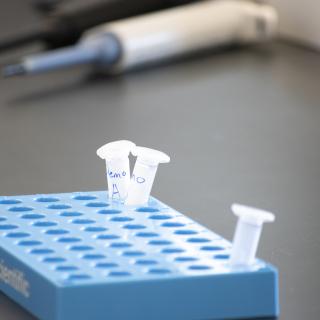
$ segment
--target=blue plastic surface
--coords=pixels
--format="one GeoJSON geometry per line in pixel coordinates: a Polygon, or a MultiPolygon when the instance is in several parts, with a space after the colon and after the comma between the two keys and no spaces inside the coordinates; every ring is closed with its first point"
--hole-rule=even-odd
{"type": "Polygon", "coordinates": [[[155,199],[151,199],[147,207],[127,207],[109,202],[106,191],[93,192],[0,197],[0,289],[6,294],[41,319],[55,320],[122,319],[152,320],[163,319],[217,319],[274,316],[278,315],[278,289],[277,270],[259,259],[250,269],[233,270],[227,265],[231,244],[223,238],[155,199]]]}

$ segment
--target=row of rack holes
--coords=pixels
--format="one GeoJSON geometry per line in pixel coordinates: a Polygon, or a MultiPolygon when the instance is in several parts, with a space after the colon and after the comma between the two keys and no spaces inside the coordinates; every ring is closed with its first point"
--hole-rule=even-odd
{"type": "MultiPolygon", "coordinates": [[[[47,206],[48,209],[59,210],[61,210],[70,209],[72,206],[68,204],[58,203],[54,203],[47,206]]],[[[8,209],[9,211],[16,212],[32,211],[34,208],[26,206],[13,206],[8,209]]],[[[88,207],[99,208],[104,207],[108,207],[109,205],[108,203],[104,202],[89,202],[85,204],[88,207]]],[[[143,207],[136,209],[136,212],[145,213],[154,213],[159,212],[159,209],[148,207],[143,207]]],[[[36,201],[45,203],[56,202],[60,200],[56,198],[51,197],[53,198],[40,198],[36,199],[36,201]]],[[[14,205],[22,202],[19,200],[2,200],[1,199],[0,204],[14,205]]],[[[121,213],[117,210],[113,210],[111,209],[109,210],[100,210],[99,213],[104,214],[121,213]]],[[[156,215],[152,216],[156,219],[157,217],[156,215]]],[[[161,216],[159,215],[159,219],[161,219],[161,216]]],[[[163,219],[165,219],[165,216],[163,216],[163,219]]],[[[77,197],[73,198],[76,199],[77,197]]]]}
{"type": "MultiPolygon", "coordinates": [[[[60,199],[55,197],[40,197],[35,199],[35,201],[45,203],[56,202],[60,201],[60,199]]],[[[88,201],[97,199],[97,197],[96,196],[86,195],[78,195],[71,198],[75,200],[88,201]]],[[[2,199],[1,201],[0,199],[0,204],[7,205],[14,205],[22,203],[22,201],[17,199],[2,199]]],[[[160,210],[155,208],[149,207],[141,207],[135,210],[138,212],[145,213],[152,213],[157,212],[160,210]]],[[[90,202],[86,204],[86,206],[91,207],[105,207],[109,206],[109,204],[105,202],[90,202]]],[[[52,204],[54,205],[49,205],[48,208],[53,209],[63,209],[64,206],[70,207],[69,205],[61,204],[52,204]]],[[[14,208],[18,208],[17,210],[21,209],[23,211],[22,207],[11,207],[14,208]]],[[[14,211],[16,210],[12,210],[10,211],[14,211]]]]}
{"type": "MultiPolygon", "coordinates": [[[[104,214],[108,215],[108,214],[112,215],[113,214],[117,214],[121,213],[121,210],[113,209],[103,209],[98,211],[99,214],[104,214]]],[[[158,209],[145,207],[146,208],[139,208],[135,210],[136,212],[147,213],[155,213],[160,211],[158,209]]],[[[153,215],[149,218],[154,219],[169,219],[172,217],[168,215],[153,215]]]]}
{"type": "MultiPolygon", "coordinates": [[[[168,269],[164,268],[151,268],[146,272],[150,274],[163,275],[169,274],[172,272],[168,269]]],[[[124,277],[131,276],[131,273],[126,271],[110,271],[107,276],[116,277],[124,277]]],[[[84,274],[73,274],[68,277],[68,280],[86,280],[92,278],[88,275],[84,274]]],[[[208,266],[202,265],[195,265],[188,268],[191,270],[197,270],[197,271],[201,270],[205,270],[212,269],[208,266]]],[[[62,271],[66,271],[69,271],[67,266],[67,268],[66,269],[62,269],[62,271]]],[[[61,271],[59,268],[58,271],[61,271]]]]}
{"type": "MultiPolygon", "coordinates": [[[[40,197],[35,199],[36,202],[41,202],[45,203],[52,202],[56,202],[60,201],[60,199],[55,197],[40,197]]],[[[22,203],[22,201],[17,199],[2,199],[1,201],[0,199],[0,204],[7,205],[13,205],[17,204],[22,203]]],[[[77,195],[79,196],[75,196],[71,199],[78,200],[84,200],[86,201],[98,199],[97,198],[96,196],[86,195],[77,195]]]]}
{"type": "MultiPolygon", "coordinates": [[[[64,210],[72,208],[72,206],[68,204],[65,204],[55,203],[47,206],[48,209],[57,210],[64,210]]],[[[25,212],[34,210],[34,208],[25,206],[12,206],[14,207],[10,207],[8,210],[12,212],[25,212]]],[[[93,202],[85,204],[88,207],[93,207],[98,208],[105,207],[109,206],[109,204],[102,202],[93,202]]]]}
{"type": "MultiPolygon", "coordinates": [[[[37,222],[32,225],[40,227],[49,227],[57,225],[57,223],[48,221],[40,221],[42,222],[37,222]]],[[[212,240],[205,238],[197,238],[193,237],[186,240],[191,243],[206,243],[212,240]]],[[[173,243],[167,240],[153,240],[149,241],[149,245],[168,245],[173,243]]],[[[46,231],[47,234],[51,234],[55,235],[68,233],[68,230],[58,229],[53,229],[46,231]]],[[[203,246],[200,250],[208,251],[212,251],[223,250],[224,248],[217,246],[203,246]]],[[[18,228],[18,226],[10,224],[0,224],[0,230],[10,230],[18,228]]],[[[107,235],[103,234],[96,237],[99,239],[102,240],[110,240],[115,239],[119,237],[115,235],[107,235]]],[[[148,232],[141,232],[136,234],[137,236],[142,237],[155,237],[159,234],[148,232]]],[[[100,227],[92,227],[92,229],[88,229],[89,227],[85,231],[96,232],[101,232],[106,230],[106,228],[100,227]]],[[[130,225],[130,228],[128,225],[124,227],[135,229],[140,229],[145,227],[141,225],[130,225]]],[[[112,243],[111,247],[121,246],[121,243],[112,243]]],[[[92,220],[88,219],[83,222],[88,223],[91,223],[92,220]]],[[[127,243],[126,246],[132,245],[127,243]]]]}
{"type": "MultiPolygon", "coordinates": [[[[65,211],[60,214],[60,216],[67,217],[73,217],[82,216],[83,213],[76,211],[65,211]]],[[[46,216],[42,214],[32,213],[34,214],[25,214],[20,217],[23,219],[40,219],[46,216]]],[[[99,214],[112,215],[121,213],[121,210],[111,209],[105,209],[98,211],[99,214]]],[[[113,217],[110,221],[119,222],[126,222],[134,220],[133,218],[126,216],[119,217],[113,217]]],[[[169,215],[162,215],[153,215],[148,218],[156,220],[165,220],[173,218],[169,215]]],[[[34,208],[24,207],[13,207],[8,210],[19,212],[31,211],[34,208]]],[[[172,222],[172,223],[167,222],[162,224],[163,226],[168,227],[181,227],[185,224],[172,222]]],[[[96,221],[87,219],[80,219],[78,220],[74,220],[73,223],[92,223],[96,221]]],[[[65,205],[54,205],[60,207],[55,209],[66,209],[65,205]]]]}
{"type": "MultiPolygon", "coordinates": [[[[57,210],[64,210],[72,208],[72,206],[68,204],[58,203],[54,203],[47,206],[48,209],[57,210]]],[[[10,207],[8,210],[12,212],[25,212],[34,210],[34,208],[26,206],[12,206],[14,207],[10,207]]],[[[91,207],[98,208],[110,206],[109,205],[108,203],[100,202],[90,202],[86,204],[87,207],[91,207]]],[[[44,198],[42,199],[49,200],[49,198],[48,198],[44,198]]],[[[41,201],[44,202],[51,202],[49,201],[41,201]]],[[[53,199],[52,197],[51,201],[53,199]]],[[[58,200],[59,199],[55,200],[58,201],[58,200]]]]}
{"type": "MultiPolygon", "coordinates": [[[[42,202],[47,203],[52,202],[56,202],[60,201],[60,199],[55,197],[40,197],[35,199],[36,202],[42,202]]],[[[97,199],[97,197],[96,196],[86,195],[78,195],[71,198],[75,200],[88,201],[97,199]]],[[[0,204],[7,205],[14,205],[22,203],[22,201],[17,199],[2,199],[1,201],[0,199],[0,204]]],[[[109,204],[102,202],[90,202],[87,204],[85,204],[89,207],[105,207],[109,205],[109,204]]],[[[71,206],[62,204],[56,204],[58,205],[53,204],[48,206],[49,209],[56,209],[60,210],[68,207],[69,208],[71,206]]],[[[8,210],[13,211],[29,211],[33,209],[34,208],[24,207],[13,207],[8,210]]]]}
{"type": "MultiPolygon", "coordinates": [[[[60,199],[56,197],[49,197],[43,196],[45,197],[39,197],[34,200],[37,202],[41,202],[45,203],[52,202],[56,202],[60,201],[60,199]]],[[[98,198],[96,196],[88,195],[78,195],[71,198],[75,200],[87,201],[94,200],[98,198]]],[[[18,199],[2,199],[1,201],[0,199],[0,204],[7,205],[13,205],[22,203],[22,201],[18,199]]]]}
{"type": "MultiPolygon", "coordinates": [[[[118,267],[118,264],[110,262],[104,262],[100,263],[96,263],[95,267],[101,269],[109,269],[118,267]]],[[[59,257],[47,257],[43,259],[43,262],[51,264],[61,263],[66,261],[66,259],[59,257]]],[[[161,268],[153,268],[148,270],[148,273],[155,274],[167,274],[171,272],[169,269],[161,268]]],[[[203,271],[208,270],[213,268],[206,265],[192,265],[188,267],[189,270],[198,271],[203,271]]],[[[88,254],[81,257],[84,259],[93,260],[97,260],[106,258],[106,256],[99,254],[88,254]]],[[[158,263],[154,260],[141,259],[135,260],[135,264],[140,265],[153,265],[158,263]]],[[[73,266],[57,266],[56,269],[58,271],[69,272],[74,271],[79,269],[73,266]]],[[[197,260],[197,258],[184,256],[186,257],[179,257],[175,258],[175,262],[193,262],[197,260]]],[[[36,254],[47,254],[52,253],[55,251],[48,249],[35,249],[30,252],[36,254]]],[[[122,271],[113,271],[108,275],[121,276],[126,276],[130,275],[130,273],[122,271]]],[[[89,279],[91,276],[82,277],[78,278],[78,275],[71,275],[69,278],[71,277],[78,280],[89,279]]],[[[227,255],[218,255],[214,258],[221,259],[227,259],[230,257],[227,255]]],[[[131,256],[139,256],[138,252],[131,256]]]]}
{"type": "MultiPolygon", "coordinates": [[[[63,210],[70,209],[73,207],[72,206],[68,204],[59,203],[55,203],[47,206],[47,209],[58,210],[63,210]]],[[[8,210],[12,212],[23,212],[30,211],[34,210],[34,208],[25,206],[13,206],[15,207],[10,207],[8,210]]],[[[110,205],[109,204],[104,202],[90,202],[86,204],[87,207],[98,208],[106,207],[110,205]]],[[[116,210],[109,210],[111,212],[116,210]]]]}
{"type": "MultiPolygon", "coordinates": [[[[120,236],[113,234],[101,234],[96,236],[96,238],[100,240],[110,240],[119,239],[120,237],[120,236]]],[[[137,237],[148,238],[158,237],[159,235],[159,234],[152,232],[139,232],[135,234],[137,237]]]]}
{"type": "MultiPolygon", "coordinates": [[[[58,264],[66,261],[66,259],[59,257],[47,257],[43,259],[43,262],[50,264],[58,264]]],[[[101,263],[97,263],[95,266],[96,268],[107,269],[118,267],[117,263],[106,262],[101,263]]],[[[208,270],[213,268],[206,265],[192,265],[187,268],[193,271],[203,271],[208,270]]],[[[99,254],[83,255],[82,257],[83,259],[92,260],[97,260],[107,258],[103,255],[99,254]]],[[[192,257],[184,256],[175,258],[175,262],[193,262],[199,259],[192,257]]],[[[157,264],[157,261],[144,259],[136,260],[135,264],[140,265],[152,265],[157,264]]],[[[157,274],[166,274],[171,272],[167,269],[156,268],[148,270],[148,273],[157,274]]],[[[35,249],[30,252],[37,255],[54,253],[54,251],[49,249],[35,249]]],[[[58,266],[56,271],[74,271],[79,268],[72,266],[58,266]]],[[[230,255],[216,255],[212,257],[215,259],[228,259],[230,255]]],[[[124,276],[129,275],[127,272],[123,273],[123,271],[112,272],[112,275],[124,276]]],[[[137,256],[144,254],[139,252],[133,253],[134,252],[125,255],[132,256],[137,256]]]]}
{"type": "MultiPolygon", "coordinates": [[[[148,270],[149,275],[150,274],[154,274],[161,275],[169,274],[172,272],[168,269],[160,268],[152,268],[148,270]]],[[[131,273],[127,271],[110,271],[107,276],[112,277],[126,277],[131,276],[131,273]]],[[[92,278],[88,275],[84,274],[73,274],[68,277],[68,280],[86,280],[92,278]]]]}
{"type": "MultiPolygon", "coordinates": [[[[131,276],[131,273],[127,271],[112,271],[108,273],[108,277],[126,277],[131,276]]],[[[73,274],[68,277],[68,280],[86,280],[91,278],[90,276],[85,274],[81,274],[77,275],[78,274],[73,274]]],[[[148,270],[148,273],[153,274],[159,274],[157,275],[163,274],[163,275],[171,273],[171,271],[167,269],[155,269],[157,268],[148,270]]]]}
{"type": "MultiPolygon", "coordinates": [[[[149,274],[164,275],[169,274],[172,272],[168,269],[162,268],[152,268],[147,271],[149,274]]],[[[126,271],[110,271],[107,276],[114,277],[126,277],[131,276],[131,273],[126,271]]],[[[92,278],[88,275],[84,274],[73,274],[68,277],[68,280],[74,281],[75,280],[87,280],[92,278]]],[[[188,268],[189,269],[195,271],[203,271],[213,269],[209,266],[203,265],[193,265],[188,268]]],[[[70,271],[77,270],[72,268],[74,267],[66,267],[65,269],[57,270],[60,271],[70,271]]]]}
{"type": "MultiPolygon", "coordinates": [[[[54,250],[45,248],[40,248],[42,249],[34,249],[30,251],[31,254],[40,255],[44,255],[54,253],[54,250]]],[[[82,258],[88,260],[97,260],[106,258],[106,256],[102,254],[86,254],[82,256],[82,258]]],[[[141,251],[125,251],[121,254],[124,256],[132,257],[136,257],[145,255],[145,253],[141,251]]],[[[166,249],[162,250],[162,253],[181,253],[185,251],[183,249],[175,248],[168,248],[170,249],[166,249]]],[[[174,260],[180,262],[185,262],[196,261],[197,259],[193,257],[178,257],[174,260]]],[[[222,260],[230,258],[228,254],[219,254],[212,257],[215,259],[222,260]]],[[[87,246],[79,246],[76,248],[78,252],[79,251],[87,250],[92,249],[87,246]]],[[[59,258],[57,261],[54,257],[54,259],[49,259],[49,262],[55,262],[53,261],[62,262],[59,258]]],[[[149,260],[140,260],[140,262],[143,261],[151,261],[149,260]]]]}
{"type": "MultiPolygon", "coordinates": [[[[106,258],[106,256],[101,254],[87,254],[82,256],[83,259],[92,260],[102,259],[106,258]]],[[[133,257],[141,256],[145,255],[145,253],[141,251],[125,251],[121,254],[124,256],[133,257]]],[[[40,254],[38,255],[53,253],[54,251],[50,249],[42,248],[44,249],[34,249],[30,251],[30,253],[35,254],[40,254]]],[[[169,248],[162,250],[162,253],[169,254],[175,254],[184,252],[184,250],[179,248],[169,248]]],[[[181,262],[194,261],[198,259],[191,257],[177,257],[174,261],[181,262]]],[[[86,246],[77,246],[72,248],[74,249],[72,250],[81,251],[85,251],[93,249],[93,248],[86,246]]],[[[214,255],[213,258],[218,259],[228,259],[230,255],[224,254],[220,254],[218,255],[214,255]]],[[[62,242],[74,242],[79,241],[82,239],[73,238],[64,239],[62,242]]]]}
{"type": "MultiPolygon", "coordinates": [[[[58,225],[56,222],[48,221],[40,221],[42,222],[37,222],[32,225],[39,227],[50,227],[58,225]]],[[[87,219],[76,219],[72,221],[75,224],[90,224],[95,223],[95,220],[87,219]]],[[[107,230],[107,228],[101,227],[88,227],[83,230],[90,232],[102,232],[107,230]]],[[[197,232],[192,230],[178,230],[173,233],[180,235],[190,235],[197,234],[197,232]]],[[[129,224],[124,226],[124,228],[134,230],[147,228],[143,225],[135,224],[129,224]]],[[[199,243],[209,242],[210,240],[206,238],[190,238],[186,241],[190,242],[199,243]]],[[[158,236],[158,234],[150,232],[142,232],[135,235],[142,237],[151,237],[158,236]]],[[[45,216],[36,214],[35,214],[28,214],[21,217],[27,219],[39,219],[45,216]]],[[[50,230],[45,233],[52,234],[63,234],[69,232],[66,230],[62,230],[56,229],[58,230],[50,230]]],[[[185,224],[178,223],[166,223],[161,226],[168,227],[181,227],[185,224]]],[[[7,225],[0,225],[0,230],[5,230],[17,228],[18,227],[14,225],[9,224],[7,225]]],[[[122,221],[126,221],[129,219],[119,219],[122,221]]]]}
{"type": "MultiPolygon", "coordinates": [[[[24,240],[17,243],[21,246],[27,246],[25,247],[33,246],[37,246],[43,244],[39,241],[35,240],[24,240]]],[[[76,245],[68,248],[73,251],[87,251],[95,249],[90,246],[86,245],[76,245]]],[[[128,248],[132,246],[130,243],[124,242],[115,242],[111,243],[110,247],[115,248],[128,248]]],[[[168,254],[172,254],[181,253],[185,251],[179,248],[167,248],[162,250],[162,253],[168,254]]],[[[123,256],[141,256],[145,254],[144,252],[140,251],[127,251],[123,252],[123,256]]],[[[68,243],[77,242],[82,240],[79,238],[65,237],[58,240],[59,242],[68,243]]],[[[167,245],[172,243],[166,240],[154,240],[149,242],[149,244],[156,245],[167,245]]],[[[222,247],[217,247],[211,246],[213,247],[205,247],[199,248],[202,250],[219,251],[225,249],[222,247]]],[[[226,254],[217,254],[212,257],[215,259],[228,259],[230,255],[226,254]]],[[[26,233],[12,233],[11,237],[21,238],[22,237],[27,237],[30,235],[26,233]]],[[[50,253],[47,251],[52,249],[39,249],[38,254],[43,253],[50,253]]],[[[186,260],[182,257],[177,257],[176,261],[191,261],[187,258],[186,260]]],[[[92,255],[93,260],[96,255],[92,255]]],[[[100,254],[99,257],[102,258],[100,254]]]]}
{"type": "MultiPolygon", "coordinates": [[[[50,227],[58,225],[56,222],[48,221],[41,221],[33,224],[34,226],[39,227],[50,227]]],[[[44,218],[46,216],[39,214],[25,214],[20,217],[23,219],[35,220],[44,218]]],[[[176,222],[167,222],[162,224],[163,227],[173,228],[177,228],[185,226],[184,224],[176,222]]],[[[71,223],[78,224],[91,224],[97,221],[90,219],[74,219],[71,223]]],[[[143,225],[139,224],[128,224],[122,228],[135,230],[142,229],[147,228],[143,225]]],[[[123,217],[115,217],[111,219],[111,221],[118,222],[127,222],[135,219],[128,217],[121,216],[123,217]]],[[[184,235],[196,234],[197,232],[189,230],[180,230],[176,231],[175,230],[175,234],[184,235]]],[[[106,230],[106,228],[100,227],[92,227],[92,229],[83,229],[86,231],[97,232],[101,232],[106,230]]],[[[206,242],[206,240],[202,238],[203,239],[197,238],[189,239],[189,242],[206,242]]],[[[65,216],[75,216],[81,214],[74,212],[64,213],[65,216]]],[[[5,221],[5,217],[4,219],[1,221],[5,221]]],[[[0,228],[1,230],[1,225],[0,228]]]]}
{"type": "MultiPolygon", "coordinates": [[[[49,227],[57,225],[57,223],[48,221],[40,221],[42,222],[37,222],[32,225],[40,227],[49,227]]],[[[153,240],[149,241],[149,245],[168,245],[173,243],[168,240],[153,240]]],[[[197,238],[193,237],[186,240],[191,243],[206,243],[212,240],[205,238],[197,238]]],[[[59,229],[50,229],[46,233],[55,235],[60,234],[64,234],[68,232],[67,230],[59,229]]],[[[223,247],[213,246],[203,246],[200,250],[210,251],[223,250],[223,247]]],[[[0,230],[10,230],[18,228],[18,226],[10,224],[0,224],[0,230]]],[[[110,235],[100,235],[96,238],[103,240],[111,240],[119,237],[118,236],[110,235]]],[[[140,232],[135,235],[142,237],[153,237],[158,236],[158,234],[145,232],[145,233],[140,232]]],[[[100,227],[92,227],[92,229],[85,229],[86,231],[95,232],[101,232],[106,230],[106,228],[100,227]]],[[[140,229],[144,227],[139,225],[131,225],[130,228],[135,229],[140,229]]],[[[90,223],[94,220],[86,220],[85,223],[90,223]]],[[[121,244],[114,243],[110,246],[116,246],[121,244]]],[[[129,246],[128,242],[126,246],[129,246]]],[[[128,225],[124,227],[128,227],[128,225]]]]}
{"type": "MultiPolygon", "coordinates": [[[[180,228],[185,226],[185,224],[178,222],[166,222],[161,224],[162,227],[173,228],[180,228]]],[[[110,218],[110,221],[115,222],[129,222],[134,220],[134,218],[127,216],[121,216],[117,217],[110,218]]],[[[71,223],[78,224],[91,224],[97,222],[92,219],[74,219],[71,223]]],[[[147,228],[143,225],[139,224],[129,224],[124,226],[124,228],[129,229],[142,229],[147,228]]],[[[197,234],[197,232],[192,230],[183,230],[179,231],[176,231],[175,234],[184,235],[190,235],[197,234]]],[[[73,217],[83,215],[82,213],[78,212],[63,212],[60,216],[73,217]]],[[[97,213],[104,214],[114,214],[121,213],[121,211],[117,210],[102,210],[97,213]]],[[[148,218],[158,220],[170,219],[173,217],[166,215],[167,216],[161,215],[156,216],[152,216],[148,218]]]]}
{"type": "MultiPolygon", "coordinates": [[[[34,200],[37,202],[47,203],[52,202],[56,202],[60,201],[60,199],[56,197],[47,197],[43,196],[45,197],[39,197],[34,200]]],[[[85,201],[89,201],[97,199],[97,197],[96,196],[88,195],[79,195],[72,197],[72,199],[77,200],[85,201]]],[[[22,201],[18,199],[2,199],[1,201],[0,199],[0,204],[7,205],[14,205],[22,203],[22,201]]]]}

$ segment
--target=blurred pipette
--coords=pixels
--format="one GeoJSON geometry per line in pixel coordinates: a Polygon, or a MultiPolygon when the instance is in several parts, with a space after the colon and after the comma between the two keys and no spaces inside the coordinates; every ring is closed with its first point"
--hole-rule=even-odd
{"type": "Polygon", "coordinates": [[[275,33],[277,25],[277,15],[274,9],[267,5],[237,0],[211,0],[187,5],[172,9],[106,24],[95,28],[85,34],[79,44],[67,48],[46,53],[27,57],[19,64],[6,66],[3,71],[5,76],[12,76],[20,74],[33,74],[79,64],[93,64],[97,69],[109,72],[118,72],[144,65],[153,63],[211,47],[233,44],[245,44],[263,41],[271,38],[275,33]]]}
{"type": "Polygon", "coordinates": [[[48,14],[38,25],[31,28],[25,27],[23,32],[16,34],[10,34],[5,38],[0,40],[0,51],[11,49],[20,46],[35,42],[43,42],[52,48],[74,44],[80,37],[82,33],[88,29],[103,23],[116,20],[130,17],[145,13],[156,11],[195,1],[196,0],[89,0],[75,0],[71,1],[51,0],[40,0],[35,2],[36,7],[41,11],[48,14]]]}

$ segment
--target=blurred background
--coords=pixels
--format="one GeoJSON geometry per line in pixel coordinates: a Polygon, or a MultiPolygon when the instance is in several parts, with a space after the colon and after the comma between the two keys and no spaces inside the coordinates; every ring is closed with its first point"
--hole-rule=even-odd
{"type": "MultiPolygon", "coordinates": [[[[107,189],[104,164],[96,155],[96,149],[105,143],[115,140],[128,139],[140,145],[162,150],[171,156],[171,163],[160,167],[151,194],[231,241],[236,221],[230,210],[231,203],[239,202],[275,212],[276,221],[264,229],[257,255],[278,267],[280,274],[280,319],[319,319],[320,308],[318,294],[320,289],[319,270],[320,182],[320,89],[320,5],[317,1],[279,0],[262,1],[112,0],[105,1],[63,0],[13,0],[0,2],[0,65],[3,74],[0,80],[0,195],[37,194],[107,189]],[[102,28],[92,29],[106,23],[102,28]]],[[[4,295],[0,293],[0,320],[36,319],[4,295]]]]}

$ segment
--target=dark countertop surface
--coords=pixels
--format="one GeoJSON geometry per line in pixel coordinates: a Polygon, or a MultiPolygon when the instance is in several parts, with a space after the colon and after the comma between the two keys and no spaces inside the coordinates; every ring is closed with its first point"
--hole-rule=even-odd
{"type": "MultiPolygon", "coordinates": [[[[265,226],[257,255],[276,265],[280,273],[280,294],[281,320],[319,319],[320,307],[319,299],[320,285],[319,269],[320,257],[320,71],[320,53],[278,42],[269,45],[209,54],[113,78],[92,75],[82,68],[23,78],[0,79],[0,195],[65,192],[80,190],[98,190],[106,188],[103,163],[95,154],[97,148],[106,142],[126,138],[142,145],[157,148],[171,155],[172,163],[160,166],[152,194],[173,207],[190,216],[228,239],[232,239],[236,221],[230,210],[230,204],[238,202],[267,209],[276,213],[276,223],[265,226]]],[[[0,23],[0,36],[15,30],[23,29],[24,24],[37,22],[31,13],[24,9],[28,4],[17,1],[1,2],[0,11],[7,13],[0,23]]],[[[0,292],[0,320],[22,320],[34,318],[0,292]]],[[[40,46],[35,45],[0,55],[0,65],[9,62],[23,54],[38,51],[40,46]]]]}

